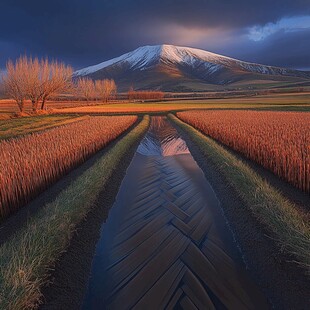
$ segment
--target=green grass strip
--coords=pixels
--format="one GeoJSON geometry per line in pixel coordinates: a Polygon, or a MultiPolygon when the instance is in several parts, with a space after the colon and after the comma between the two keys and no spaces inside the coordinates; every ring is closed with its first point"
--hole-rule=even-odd
{"type": "Polygon", "coordinates": [[[143,120],[94,164],[57,196],[54,201],[42,207],[39,212],[30,219],[27,225],[0,247],[0,309],[30,309],[37,308],[41,301],[42,296],[41,291],[42,286],[49,280],[49,271],[61,254],[68,246],[77,226],[85,217],[94,204],[99,194],[107,183],[111,176],[130,148],[143,136],[149,125],[149,116],[144,116],[143,120]]]}
{"type": "Polygon", "coordinates": [[[245,163],[208,136],[206,136],[199,131],[170,114],[169,117],[176,125],[186,132],[204,156],[224,177],[227,181],[238,193],[245,203],[242,207],[250,211],[260,223],[272,233],[272,237],[278,242],[281,250],[293,255],[295,264],[296,263],[305,269],[306,274],[310,275],[310,231],[309,218],[294,205],[289,201],[245,163]]]}

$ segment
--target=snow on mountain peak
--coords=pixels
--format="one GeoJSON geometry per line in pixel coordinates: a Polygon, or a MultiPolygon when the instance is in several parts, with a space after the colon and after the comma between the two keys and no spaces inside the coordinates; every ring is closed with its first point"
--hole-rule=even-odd
{"type": "Polygon", "coordinates": [[[144,46],[136,49],[123,55],[90,67],[79,70],[74,73],[74,76],[85,76],[103,69],[112,65],[126,65],[129,69],[142,71],[156,65],[161,63],[169,65],[178,65],[178,64],[190,66],[194,69],[199,67],[204,69],[206,75],[211,75],[217,72],[223,68],[237,69],[238,70],[261,74],[274,75],[289,75],[293,76],[298,75],[303,75],[308,76],[308,74],[298,73],[294,70],[287,69],[250,63],[238,60],[199,49],[164,44],[162,45],[144,46]]]}
{"type": "Polygon", "coordinates": [[[158,46],[146,46],[140,47],[133,51],[112,59],[93,66],[88,67],[77,71],[73,74],[77,76],[82,75],[82,76],[90,74],[114,64],[125,61],[129,63],[132,68],[137,66],[141,68],[153,59],[159,54],[161,50],[161,46],[157,45],[158,46]]]}
{"type": "Polygon", "coordinates": [[[157,63],[161,60],[161,61],[166,62],[168,61],[174,63],[186,63],[190,65],[198,59],[199,60],[210,62],[218,62],[219,59],[230,59],[230,58],[211,53],[206,51],[193,48],[182,47],[163,44],[165,45],[144,46],[140,47],[133,51],[112,59],[93,66],[88,67],[77,71],[75,73],[76,76],[82,76],[90,74],[107,67],[121,62],[127,62],[131,68],[138,69],[142,69],[146,68],[150,65],[157,63]]]}

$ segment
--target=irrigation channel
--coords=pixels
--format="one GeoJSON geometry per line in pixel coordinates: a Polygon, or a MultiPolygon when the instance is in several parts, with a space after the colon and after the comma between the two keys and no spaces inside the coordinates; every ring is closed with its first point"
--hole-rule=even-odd
{"type": "Polygon", "coordinates": [[[241,256],[223,215],[217,197],[190,153],[185,142],[165,117],[155,116],[151,119],[150,129],[141,143],[129,167],[107,221],[103,226],[94,257],[88,287],[83,304],[83,309],[170,309],[174,308],[195,309],[267,309],[268,305],[264,297],[252,282],[243,266],[241,256]]]}

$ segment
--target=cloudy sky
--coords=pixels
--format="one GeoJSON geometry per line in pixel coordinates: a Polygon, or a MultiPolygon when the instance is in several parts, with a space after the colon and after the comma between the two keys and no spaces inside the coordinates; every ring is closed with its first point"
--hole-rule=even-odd
{"type": "Polygon", "coordinates": [[[21,54],[36,56],[46,56],[67,62],[77,69],[115,57],[143,45],[170,44],[195,47],[248,61],[287,67],[310,70],[310,0],[164,0],[55,0],[51,1],[41,0],[0,0],[0,68],[4,67],[8,58],[14,59],[21,54]]]}

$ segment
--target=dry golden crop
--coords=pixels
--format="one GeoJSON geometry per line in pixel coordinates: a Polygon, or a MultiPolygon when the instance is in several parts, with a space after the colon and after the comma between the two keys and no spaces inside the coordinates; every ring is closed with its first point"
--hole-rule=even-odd
{"type": "Polygon", "coordinates": [[[83,162],[92,155],[113,140],[132,125],[137,120],[137,116],[98,116],[74,123],[15,139],[0,141],[0,219],[5,217],[32,199],[40,192],[46,188],[70,170],[83,162]]]}
{"type": "Polygon", "coordinates": [[[235,111],[191,111],[187,112],[181,112],[176,115],[181,119],[207,135],[237,151],[260,164],[291,184],[306,192],[310,192],[310,113],[286,112],[235,111]]]}

